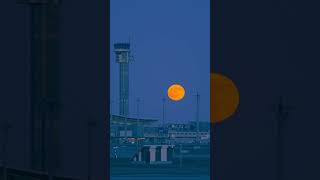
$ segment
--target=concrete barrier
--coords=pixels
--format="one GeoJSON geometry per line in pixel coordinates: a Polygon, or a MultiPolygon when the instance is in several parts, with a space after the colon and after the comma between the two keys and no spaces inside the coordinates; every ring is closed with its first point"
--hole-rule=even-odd
{"type": "Polygon", "coordinates": [[[134,163],[151,164],[170,164],[172,163],[172,159],[173,153],[172,153],[174,146],[175,145],[145,145],[133,156],[132,160],[134,163]]]}

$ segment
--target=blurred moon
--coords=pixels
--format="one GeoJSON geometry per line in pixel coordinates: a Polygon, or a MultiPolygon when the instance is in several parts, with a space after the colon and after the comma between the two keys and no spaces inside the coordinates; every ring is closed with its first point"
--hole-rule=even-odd
{"type": "Polygon", "coordinates": [[[225,120],[234,114],[239,104],[239,93],[237,88],[233,81],[228,78],[227,77],[220,74],[215,73],[211,73],[210,78],[210,122],[213,123],[217,123],[221,122],[225,120]]]}
{"type": "Polygon", "coordinates": [[[183,88],[184,87],[178,84],[175,84],[171,85],[168,89],[168,96],[171,100],[175,101],[179,101],[179,100],[183,99],[183,98],[185,95],[185,89],[183,88]]]}

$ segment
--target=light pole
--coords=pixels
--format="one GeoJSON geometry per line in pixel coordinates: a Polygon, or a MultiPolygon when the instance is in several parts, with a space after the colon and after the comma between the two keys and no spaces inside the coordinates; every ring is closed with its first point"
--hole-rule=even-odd
{"type": "MultiPolygon", "coordinates": [[[[162,134],[160,135],[164,136],[165,127],[164,123],[165,125],[165,104],[166,100],[163,96],[162,101],[162,134]]],[[[162,138],[161,142],[165,141],[163,139],[162,138]]]]}
{"type": "Polygon", "coordinates": [[[3,130],[3,138],[4,136],[2,147],[2,153],[3,157],[2,161],[3,165],[3,174],[4,180],[7,180],[7,166],[6,168],[7,164],[7,149],[9,134],[9,130],[11,127],[11,125],[8,120],[5,120],[3,128],[4,132],[3,130]]]}
{"type": "Polygon", "coordinates": [[[164,127],[165,119],[165,104],[166,100],[163,96],[162,101],[162,127],[164,127]]]}
{"type": "Polygon", "coordinates": [[[91,180],[92,172],[92,130],[96,125],[97,124],[93,121],[89,119],[88,124],[87,141],[88,141],[87,144],[87,154],[88,152],[87,156],[88,166],[87,165],[88,171],[87,169],[88,173],[88,180],[91,180]]]}
{"type": "Polygon", "coordinates": [[[136,141],[137,147],[137,151],[138,153],[139,145],[139,139],[138,141],[140,133],[139,132],[139,126],[140,122],[139,124],[140,119],[139,121],[140,115],[140,106],[139,108],[140,102],[140,98],[138,98],[136,99],[137,105],[137,130],[136,134],[137,132],[136,139],[137,137],[136,141]]]}
{"type": "Polygon", "coordinates": [[[165,108],[166,98],[162,98],[162,128],[164,125],[164,118],[165,108]]]}
{"type": "Polygon", "coordinates": [[[180,152],[179,157],[179,163],[181,169],[182,166],[182,144],[180,144],[179,147],[180,152]]]}
{"type": "MultiPolygon", "coordinates": [[[[109,116],[106,117],[110,118],[108,120],[109,124],[111,125],[113,121],[112,112],[113,108],[112,110],[113,106],[113,100],[110,100],[110,104],[108,105],[110,105],[109,110],[110,114],[109,112],[109,116]]],[[[111,129],[112,129],[110,125],[108,131],[109,133],[109,139],[111,143],[113,143],[111,142],[115,139],[112,139],[111,133],[112,133],[111,129]]],[[[115,132],[115,137],[117,134],[117,132],[115,132]]]]}
{"type": "Polygon", "coordinates": [[[275,141],[275,146],[276,162],[275,166],[276,176],[276,180],[282,180],[284,177],[284,158],[283,160],[284,154],[284,146],[285,140],[286,122],[288,118],[290,110],[294,109],[293,108],[292,106],[288,106],[284,104],[283,100],[283,96],[280,96],[279,102],[277,106],[276,122],[275,141]]]}
{"type": "Polygon", "coordinates": [[[199,137],[199,104],[200,96],[198,92],[197,93],[195,96],[196,96],[196,129],[197,133],[196,136],[196,140],[199,144],[200,135],[199,137]]]}
{"type": "Polygon", "coordinates": [[[125,143],[129,142],[128,141],[128,136],[127,132],[128,130],[127,125],[128,127],[127,120],[127,116],[123,117],[125,118],[125,143]]]}

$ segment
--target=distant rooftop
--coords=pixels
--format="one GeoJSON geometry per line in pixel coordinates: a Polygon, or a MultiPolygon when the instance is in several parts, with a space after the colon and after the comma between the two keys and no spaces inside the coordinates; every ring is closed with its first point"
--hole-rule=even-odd
{"type": "Polygon", "coordinates": [[[145,119],[141,118],[137,119],[138,118],[132,118],[128,117],[126,118],[123,116],[115,115],[111,115],[111,120],[110,118],[111,123],[116,124],[125,124],[127,122],[128,125],[136,124],[138,123],[142,123],[146,125],[147,124],[152,124],[158,122],[158,120],[154,119],[145,119]]]}

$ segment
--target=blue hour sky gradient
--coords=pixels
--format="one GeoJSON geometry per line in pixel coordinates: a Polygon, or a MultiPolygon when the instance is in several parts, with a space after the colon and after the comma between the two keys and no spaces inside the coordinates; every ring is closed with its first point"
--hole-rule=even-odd
{"type": "MultiPolygon", "coordinates": [[[[140,107],[140,116],[146,118],[162,119],[162,103],[161,98],[166,96],[167,88],[173,83],[179,83],[183,85],[186,91],[186,96],[182,101],[174,102],[167,98],[165,122],[185,122],[195,120],[196,114],[196,97],[194,96],[198,91],[200,95],[200,121],[209,121],[210,59],[210,0],[163,0],[159,1],[151,0],[111,0],[111,20],[111,30],[110,34],[111,42],[111,52],[113,52],[113,44],[117,42],[128,42],[130,38],[134,60],[130,65],[130,88],[129,93],[130,109],[129,116],[136,117],[137,107],[136,98],[141,98],[142,100],[140,107]]],[[[111,100],[113,101],[111,111],[114,115],[119,113],[119,67],[115,60],[114,53],[111,53],[111,60],[110,64],[111,70],[111,100]]]]}

